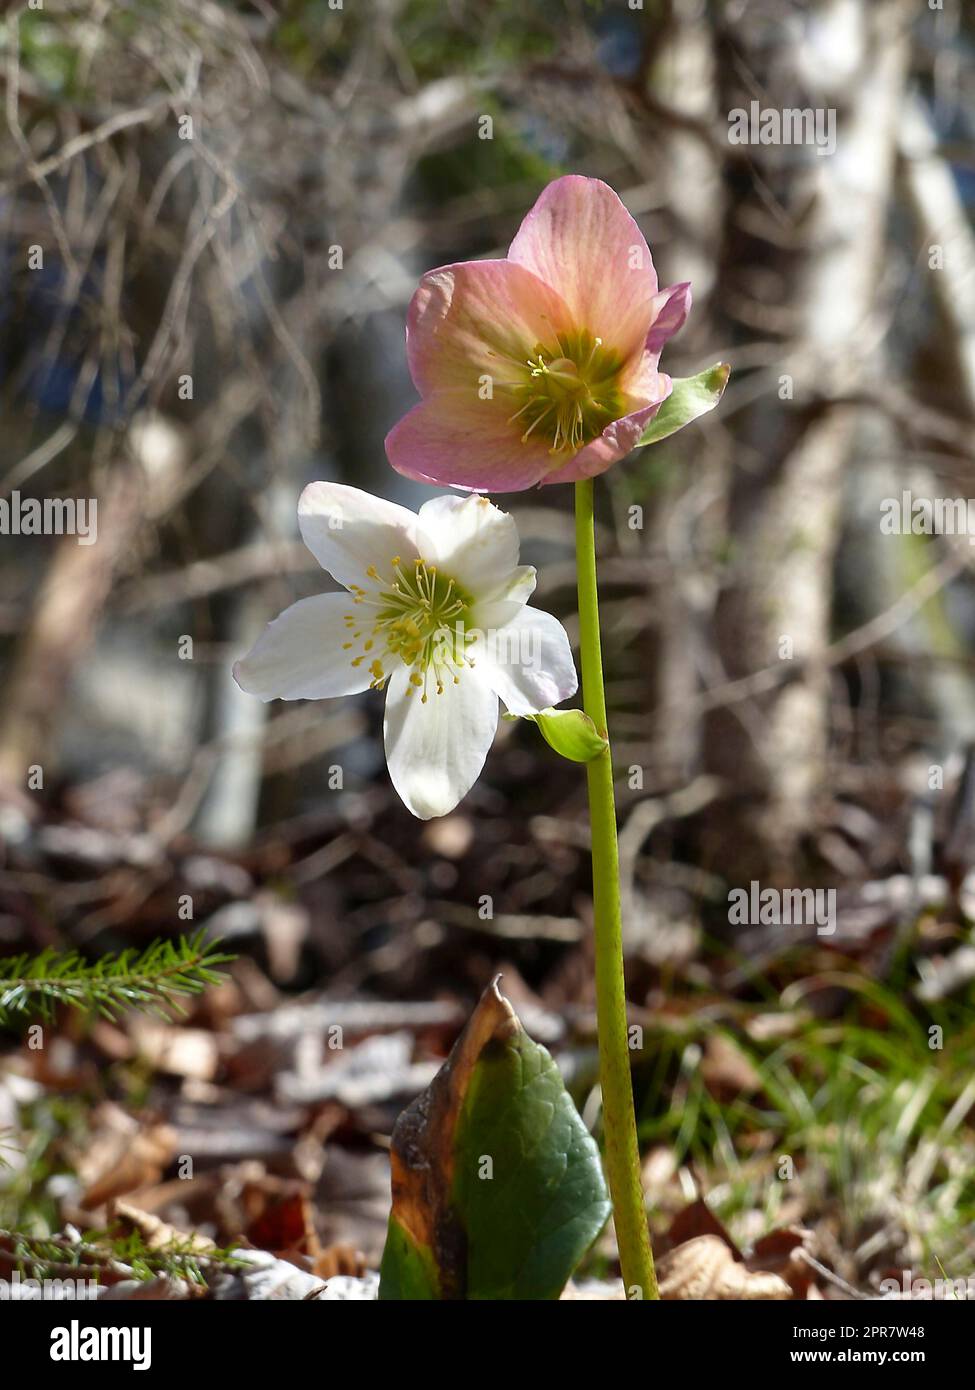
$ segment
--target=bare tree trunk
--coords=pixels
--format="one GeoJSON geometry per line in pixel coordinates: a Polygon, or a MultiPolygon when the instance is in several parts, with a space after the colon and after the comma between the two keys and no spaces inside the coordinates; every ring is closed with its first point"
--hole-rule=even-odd
{"type": "Polygon", "coordinates": [[[3,701],[3,718],[0,727],[0,785],[6,782],[24,788],[28,767],[39,764],[46,773],[57,757],[56,725],[72,676],[94,640],[117,565],[126,556],[141,523],[136,481],[131,470],[120,462],[110,478],[97,509],[97,541],[85,546],[69,535],[60,542],[38,594],[34,610],[17,647],[3,701]]]}
{"type": "Polygon", "coordinates": [[[830,0],[808,15],[809,33],[783,16],[782,6],[749,7],[748,21],[721,36],[726,109],[810,108],[824,112],[835,106],[836,152],[822,153],[813,144],[751,145],[734,183],[719,294],[726,316],[770,340],[767,388],[738,417],[737,453],[729,496],[730,568],[715,614],[716,679],[738,677],[792,656],[801,678],[783,683],[756,702],[713,712],[706,732],[706,764],[737,790],[737,801],[714,826],[713,855],[742,876],[792,860],[823,781],[828,748],[828,676],[815,665],[829,638],[833,567],[843,475],[853,441],[854,409],[828,406],[829,398],[854,389],[877,335],[872,312],[882,259],[908,50],[900,0],[830,0]],[[769,73],[770,87],[762,91],[752,74],[769,73]]]}
{"type": "MultiPolygon", "coordinates": [[[[716,455],[709,455],[707,467],[689,469],[690,485],[662,496],[653,516],[652,552],[666,554],[672,563],[672,579],[654,592],[659,648],[656,670],[655,702],[660,712],[656,735],[655,771],[667,782],[683,780],[691,774],[699,758],[700,725],[685,716],[697,690],[702,649],[706,641],[711,595],[693,558],[693,538],[699,515],[714,491],[720,465],[716,455]]],[[[714,290],[715,268],[721,239],[723,192],[718,161],[700,136],[675,124],[665,143],[662,176],[666,206],[677,233],[665,246],[666,272],[663,283],[691,281],[696,311],[674,347],[682,353],[704,336],[705,307],[714,290]]],[[[667,40],[653,66],[654,89],[670,109],[710,127],[713,123],[717,99],[712,28],[701,23],[698,0],[672,0],[667,40]]],[[[681,439],[672,446],[679,452],[693,446],[681,439]]]]}

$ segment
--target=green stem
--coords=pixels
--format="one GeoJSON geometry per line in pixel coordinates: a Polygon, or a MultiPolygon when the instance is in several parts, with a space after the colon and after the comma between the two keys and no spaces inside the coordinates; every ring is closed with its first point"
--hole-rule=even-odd
{"type": "MultiPolygon", "coordinates": [[[[611,749],[607,748],[586,765],[591,826],[596,984],[604,1146],[623,1281],[629,1298],[639,1288],[644,1299],[659,1298],[643,1197],[630,1068],[623,961],[616,812],[611,749]]],[[[593,480],[589,479],[575,483],[576,537],[581,660],[584,707],[600,734],[608,738],[600,638],[593,510],[593,480]]]]}

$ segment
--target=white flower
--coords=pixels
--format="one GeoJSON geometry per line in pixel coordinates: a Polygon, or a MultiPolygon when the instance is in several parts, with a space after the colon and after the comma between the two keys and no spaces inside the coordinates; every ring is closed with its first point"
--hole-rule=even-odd
{"type": "Polygon", "coordinates": [[[553,616],[526,605],[536,580],[534,568],[519,565],[519,541],[514,520],[481,496],[443,495],[424,504],[418,514],[348,486],[317,481],[304,489],[297,508],[302,538],[319,562],[347,591],[302,599],[270,623],[249,654],[235,665],[234,676],[242,689],[265,700],[337,697],[386,686],[385,748],[392,783],[408,808],[423,820],[452,811],[479,775],[496,732],[499,696],[513,714],[534,714],[570,697],[578,685],[566,631],[553,616]]]}

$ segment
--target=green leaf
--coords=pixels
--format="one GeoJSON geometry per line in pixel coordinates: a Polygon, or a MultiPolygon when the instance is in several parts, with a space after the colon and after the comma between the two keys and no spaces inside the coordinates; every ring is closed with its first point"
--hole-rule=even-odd
{"type": "Polygon", "coordinates": [[[608,740],[599,734],[591,718],[581,710],[571,709],[564,710],[549,708],[536,715],[522,716],[537,724],[547,743],[560,755],[575,762],[586,763],[598,756],[608,747],[608,740]]]}
{"type": "Polygon", "coordinates": [[[392,1138],[393,1207],[381,1269],[380,1299],[554,1300],[609,1216],[610,1204],[597,1147],[580,1119],[549,1053],[530,1039],[494,982],[485,992],[450,1056],[427,1090],[399,1117],[392,1138]]]}
{"type": "Polygon", "coordinates": [[[380,1269],[381,1277],[380,1298],[387,1300],[436,1301],[441,1297],[437,1267],[430,1248],[417,1243],[395,1217],[391,1214],[380,1269]]]}
{"type": "Polygon", "coordinates": [[[683,428],[687,424],[714,409],[720,400],[730,375],[730,365],[718,363],[693,377],[684,379],[674,379],[672,392],[651,421],[638,443],[639,447],[658,442],[683,428]]]}

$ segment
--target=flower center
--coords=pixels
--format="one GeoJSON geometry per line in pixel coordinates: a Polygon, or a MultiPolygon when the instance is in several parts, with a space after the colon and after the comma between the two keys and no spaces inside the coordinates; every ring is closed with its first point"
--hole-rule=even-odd
{"type": "Polygon", "coordinates": [[[536,433],[549,440],[551,454],[573,455],[602,432],[605,427],[624,413],[624,403],[617,383],[623,362],[616,354],[604,348],[601,339],[586,331],[576,334],[559,334],[556,348],[539,343],[526,363],[522,380],[507,387],[521,403],[508,422],[519,421],[524,428],[521,437],[523,443],[536,433]]]}
{"type": "Polygon", "coordinates": [[[390,563],[391,576],[383,576],[373,564],[365,570],[372,587],[350,586],[353,604],[373,609],[371,620],[353,612],[344,616],[350,640],[343,644],[344,650],[358,652],[350,661],[354,668],[369,660],[370,688],[382,689],[389,677],[389,667],[397,660],[412,668],[408,693],[421,688],[423,703],[427,701],[429,680],[433,681],[437,695],[443,694],[447,680],[457,685],[463,668],[475,665],[466,649],[476,641],[476,632],[467,630],[467,619],[473,600],[455,581],[439,572],[436,566],[416,557],[411,566],[395,556],[390,563]]]}

